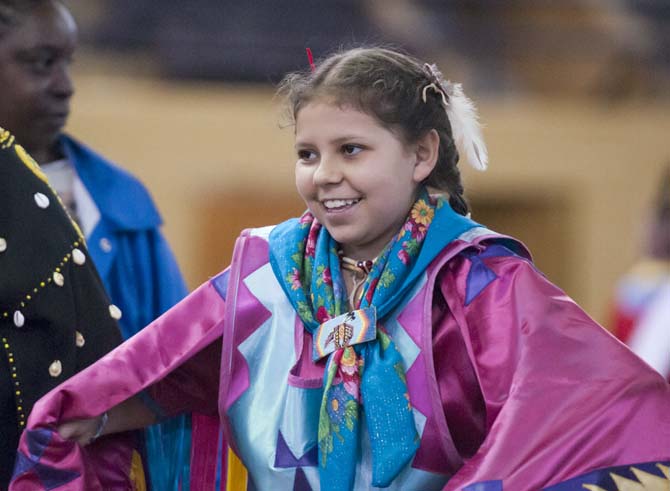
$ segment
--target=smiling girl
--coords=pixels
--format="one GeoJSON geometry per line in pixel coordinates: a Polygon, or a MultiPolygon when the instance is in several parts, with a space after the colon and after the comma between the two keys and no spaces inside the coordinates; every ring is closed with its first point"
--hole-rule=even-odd
{"type": "MultiPolygon", "coordinates": [[[[472,105],[459,86],[445,81],[437,68],[391,49],[371,48],[340,52],[322,61],[314,71],[288,75],[281,87],[295,125],[296,185],[308,208],[304,215],[273,227],[245,231],[238,240],[230,268],[212,279],[126,344],[40,401],[19,449],[26,456],[49,435],[39,466],[70,471],[69,489],[118,489],[103,482],[108,464],[101,449],[115,441],[109,436],[82,450],[93,439],[180,412],[195,411],[216,415],[233,450],[249,471],[244,480],[228,479],[230,489],[287,490],[513,490],[601,490],[639,481],[660,490],[670,482],[670,390],[664,380],[589,318],[576,304],[535,269],[523,245],[469,220],[457,163],[461,154],[478,169],[486,167],[487,157],[472,105]],[[93,391],[99,399],[84,398],[93,391]]],[[[216,443],[195,434],[193,489],[210,489],[214,476],[198,464],[203,453],[216,452],[216,443]]],[[[21,469],[11,490],[41,489],[36,471],[21,469]]]]}

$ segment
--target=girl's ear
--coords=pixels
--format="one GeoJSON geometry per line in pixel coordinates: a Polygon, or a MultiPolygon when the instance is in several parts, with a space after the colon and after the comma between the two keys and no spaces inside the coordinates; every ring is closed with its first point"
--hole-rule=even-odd
{"type": "Polygon", "coordinates": [[[438,159],[440,139],[436,129],[432,129],[421,138],[417,142],[414,150],[416,159],[413,178],[417,184],[422,182],[429,177],[436,165],[438,159]]]}

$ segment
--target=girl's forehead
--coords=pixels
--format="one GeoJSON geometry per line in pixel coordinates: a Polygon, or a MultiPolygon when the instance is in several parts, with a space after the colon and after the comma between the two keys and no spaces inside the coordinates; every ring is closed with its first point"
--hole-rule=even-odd
{"type": "Polygon", "coordinates": [[[297,114],[298,115],[306,109],[313,109],[316,107],[326,107],[335,110],[357,110],[351,102],[330,96],[321,96],[311,98],[302,104],[297,114]]]}
{"type": "Polygon", "coordinates": [[[338,121],[346,121],[379,125],[375,117],[362,109],[357,107],[350,103],[337,101],[332,99],[316,99],[310,101],[300,108],[296,115],[296,127],[303,121],[316,119],[320,120],[325,117],[333,118],[338,121]]]}
{"type": "Polygon", "coordinates": [[[395,138],[405,145],[409,143],[401,125],[394,126],[386,124],[372,111],[367,111],[350,102],[344,102],[331,99],[313,99],[301,107],[295,116],[295,135],[297,140],[299,133],[305,134],[319,132],[326,129],[333,131],[342,131],[346,129],[348,133],[359,132],[363,135],[375,135],[395,138]]]}
{"type": "Polygon", "coordinates": [[[296,116],[296,133],[304,133],[309,134],[325,132],[352,131],[360,131],[365,132],[385,130],[373,116],[361,110],[350,105],[342,105],[337,103],[320,101],[313,101],[302,107],[296,116]]]}
{"type": "Polygon", "coordinates": [[[404,146],[404,140],[395,132],[381,124],[373,115],[352,106],[344,106],[334,103],[314,102],[304,106],[296,115],[295,136],[295,144],[340,144],[349,140],[367,141],[368,143],[391,144],[395,141],[404,146]]]}

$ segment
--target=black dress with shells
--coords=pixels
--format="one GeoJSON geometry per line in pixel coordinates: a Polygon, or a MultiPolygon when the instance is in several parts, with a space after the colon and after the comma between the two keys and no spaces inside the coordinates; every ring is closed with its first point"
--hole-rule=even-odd
{"type": "Polygon", "coordinates": [[[19,437],[34,403],[44,394],[109,351],[122,341],[116,320],[121,315],[117,307],[111,305],[97,272],[88,254],[81,231],[70,218],[39,167],[7,131],[0,128],[0,340],[2,347],[0,358],[0,490],[6,489],[11,475],[19,437]]]}

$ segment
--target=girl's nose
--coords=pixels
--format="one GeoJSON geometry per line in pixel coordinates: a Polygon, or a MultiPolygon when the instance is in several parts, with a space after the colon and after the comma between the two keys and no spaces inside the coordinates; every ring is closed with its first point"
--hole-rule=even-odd
{"type": "Polygon", "coordinates": [[[342,174],[340,164],[334,159],[322,155],[319,163],[314,173],[313,178],[315,185],[321,185],[334,184],[340,182],[342,179],[342,174]]]}

